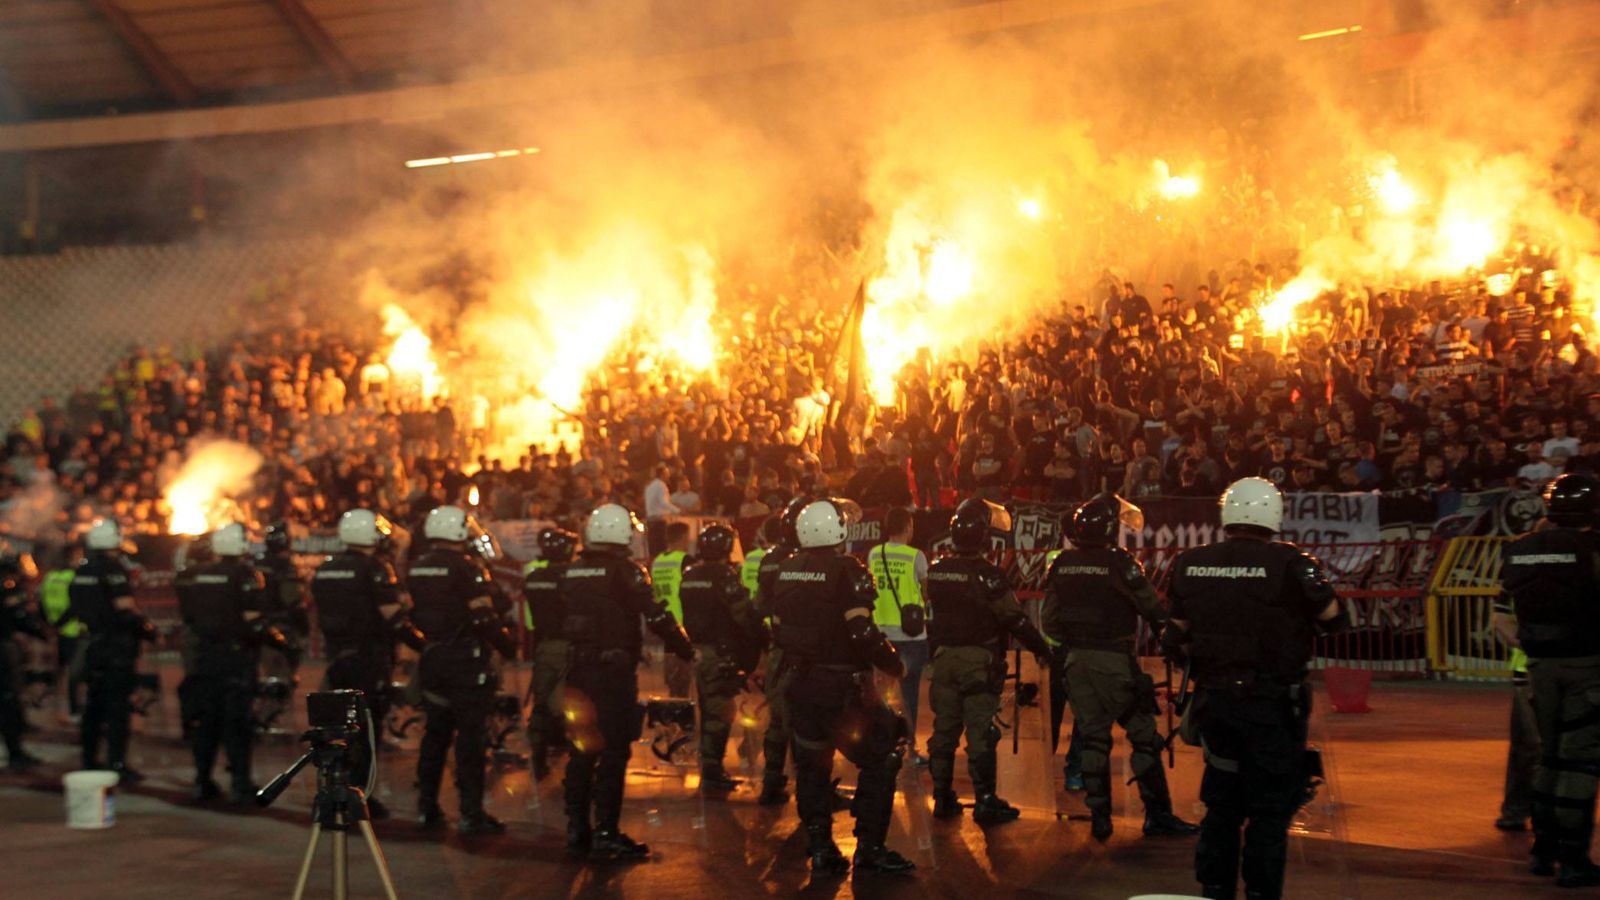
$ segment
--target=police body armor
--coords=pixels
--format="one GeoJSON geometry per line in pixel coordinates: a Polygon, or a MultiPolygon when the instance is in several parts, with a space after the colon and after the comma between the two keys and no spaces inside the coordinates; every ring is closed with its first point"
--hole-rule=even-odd
{"type": "Polygon", "coordinates": [[[1128,552],[1118,547],[1066,549],[1056,552],[1046,580],[1046,590],[1058,598],[1052,609],[1052,626],[1060,632],[1066,646],[1075,649],[1132,652],[1140,616],[1133,604],[1116,588],[1119,581],[1132,585],[1141,574],[1137,563],[1128,552]]]}
{"type": "Polygon", "coordinates": [[[1182,593],[1191,639],[1190,651],[1195,681],[1201,685],[1262,681],[1285,687],[1303,681],[1312,651],[1313,626],[1307,612],[1293,604],[1305,602],[1284,588],[1298,580],[1302,585],[1314,583],[1326,589],[1330,600],[1333,596],[1317,561],[1292,544],[1233,538],[1185,551],[1173,565],[1172,593],[1182,593]]]}
{"type": "Polygon", "coordinates": [[[285,553],[267,553],[259,559],[257,566],[265,580],[262,615],[272,624],[303,637],[309,630],[309,622],[305,608],[304,587],[298,570],[291,556],[285,553]]]}
{"type": "Polygon", "coordinates": [[[523,589],[527,607],[526,623],[533,634],[536,644],[547,640],[560,638],[566,616],[565,608],[561,598],[561,581],[568,564],[547,563],[530,569],[524,577],[523,589]]]}
{"type": "Polygon", "coordinates": [[[354,551],[346,551],[331,557],[316,570],[311,580],[311,593],[317,607],[319,625],[332,653],[358,649],[392,652],[393,638],[382,617],[379,606],[398,602],[398,579],[392,566],[386,561],[354,551]]]}
{"type": "Polygon", "coordinates": [[[264,587],[263,577],[253,566],[243,560],[233,559],[213,562],[186,570],[186,585],[178,593],[180,612],[185,623],[195,636],[195,657],[196,673],[205,676],[217,676],[242,671],[254,672],[257,656],[256,647],[244,613],[259,608],[264,587]]]}
{"type": "Polygon", "coordinates": [[[572,644],[577,661],[588,661],[605,654],[625,653],[636,664],[641,655],[642,637],[640,616],[623,605],[619,598],[630,595],[640,596],[654,603],[650,582],[643,568],[622,550],[586,549],[568,566],[561,576],[560,600],[565,612],[561,633],[572,644]]]}
{"type": "Polygon", "coordinates": [[[982,557],[962,555],[942,558],[929,565],[927,590],[930,612],[928,639],[933,650],[946,646],[986,646],[992,649],[1007,642],[1008,629],[993,613],[989,601],[1005,594],[1009,588],[1001,571],[982,557]]]}
{"type": "Polygon", "coordinates": [[[1556,528],[1526,535],[1513,542],[1504,552],[1505,565],[1502,575],[1504,589],[1514,597],[1519,640],[1527,654],[1534,658],[1600,657],[1600,572],[1600,535],[1568,528],[1556,528]]]}
{"type": "Polygon", "coordinates": [[[731,605],[747,596],[736,565],[726,562],[700,562],[685,570],[680,588],[683,611],[683,625],[692,643],[712,645],[724,656],[737,661],[741,669],[748,672],[753,669],[762,649],[755,635],[745,635],[732,616],[731,605]]]}
{"type": "Polygon", "coordinates": [[[784,666],[801,669],[811,666],[865,671],[870,665],[861,660],[851,641],[844,612],[855,605],[870,611],[876,599],[876,589],[870,573],[860,560],[826,550],[798,552],[781,564],[771,581],[771,614],[774,620],[775,641],[784,654],[784,666]]]}
{"type": "Polygon", "coordinates": [[[424,634],[427,643],[419,663],[419,672],[425,690],[480,687],[497,683],[491,650],[478,634],[469,603],[474,598],[493,595],[491,575],[480,561],[460,550],[440,547],[429,551],[411,562],[407,575],[408,585],[414,604],[410,614],[412,623],[424,634]]]}
{"type": "Polygon", "coordinates": [[[119,612],[113,605],[116,597],[132,595],[132,589],[126,568],[120,559],[103,552],[95,552],[86,557],[78,566],[69,589],[69,612],[89,630],[89,642],[84,659],[91,669],[99,667],[133,667],[137,662],[142,629],[149,627],[139,616],[119,612]]]}

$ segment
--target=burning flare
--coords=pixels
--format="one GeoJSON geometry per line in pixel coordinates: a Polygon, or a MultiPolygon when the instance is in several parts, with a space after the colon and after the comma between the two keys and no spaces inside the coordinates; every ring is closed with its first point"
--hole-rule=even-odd
{"type": "Polygon", "coordinates": [[[169,530],[173,535],[202,535],[234,519],[232,496],[249,488],[251,479],[264,462],[261,454],[246,445],[224,440],[215,440],[195,445],[177,474],[165,488],[163,499],[171,511],[169,530]]]}
{"type": "Polygon", "coordinates": [[[1157,159],[1153,166],[1156,176],[1157,192],[1164,198],[1170,200],[1192,198],[1200,192],[1201,182],[1198,176],[1176,176],[1171,174],[1168,164],[1163,160],[1157,159]]]}
{"type": "Polygon", "coordinates": [[[1333,282],[1314,271],[1304,271],[1289,281],[1257,310],[1264,332],[1271,334],[1283,334],[1293,322],[1296,309],[1302,304],[1334,286],[1333,282]]]}
{"type": "Polygon", "coordinates": [[[1393,158],[1384,161],[1369,178],[1369,183],[1375,197],[1386,213],[1393,215],[1402,215],[1410,212],[1418,205],[1419,197],[1415,189],[1401,177],[1396,168],[1393,158]]]}
{"type": "Polygon", "coordinates": [[[391,303],[382,308],[384,334],[395,339],[386,361],[393,377],[403,390],[414,390],[423,402],[429,402],[445,393],[445,381],[433,356],[432,341],[401,307],[391,303]]]}

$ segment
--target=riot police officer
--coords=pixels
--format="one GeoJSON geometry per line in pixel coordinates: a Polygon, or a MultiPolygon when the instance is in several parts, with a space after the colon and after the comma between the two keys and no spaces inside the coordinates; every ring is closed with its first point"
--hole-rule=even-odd
{"type": "Polygon", "coordinates": [[[731,561],[736,534],[726,525],[714,524],[703,529],[697,541],[697,561],[684,571],[680,589],[685,629],[696,650],[695,674],[700,712],[700,762],[702,791],[730,791],[740,783],[727,774],[723,762],[732,722],[734,702],[749,672],[753,671],[767,643],[766,629],[740,579],[739,569],[731,561]]]}
{"type": "Polygon", "coordinates": [[[1600,481],[1583,474],[1566,474],[1557,479],[1546,491],[1547,526],[1519,538],[1503,551],[1502,596],[1496,605],[1497,618],[1515,618],[1516,644],[1529,656],[1535,713],[1543,753],[1534,780],[1532,873],[1543,876],[1557,874],[1561,887],[1600,885],[1600,867],[1591,862],[1588,852],[1593,831],[1597,779],[1600,775],[1600,705],[1593,699],[1600,694],[1600,545],[1600,481]]]}
{"type": "Polygon", "coordinates": [[[1111,493],[1087,501],[1073,511],[1069,534],[1073,546],[1057,554],[1047,575],[1042,621],[1046,633],[1066,647],[1064,674],[1074,718],[1076,740],[1082,744],[1082,772],[1094,839],[1104,842],[1113,832],[1110,765],[1113,722],[1121,725],[1132,749],[1129,764],[1145,809],[1145,836],[1190,835],[1199,829],[1174,815],[1161,755],[1164,742],[1153,719],[1157,706],[1153,679],[1141,670],[1135,655],[1136,632],[1140,618],[1158,630],[1168,618],[1138,561],[1115,543],[1124,520],[1134,528],[1142,527],[1142,513],[1111,493]]]}
{"type": "Polygon", "coordinates": [[[570,646],[561,633],[566,613],[561,603],[560,586],[562,573],[571,560],[577,544],[577,535],[557,528],[545,528],[538,535],[541,558],[527,564],[523,581],[525,625],[533,636],[534,646],[529,690],[532,698],[528,729],[532,770],[536,780],[541,780],[549,774],[548,756],[551,749],[565,743],[564,719],[556,706],[556,695],[570,663],[570,646]]]}
{"type": "Polygon", "coordinates": [[[24,634],[43,640],[47,637],[44,621],[28,596],[28,582],[37,576],[37,569],[30,554],[17,552],[6,541],[0,541],[0,736],[8,750],[7,767],[13,771],[22,771],[42,762],[24,750],[22,740],[26,723],[19,690],[21,667],[15,664],[11,651],[17,649],[12,638],[24,634]]]}
{"type": "Polygon", "coordinates": [[[244,527],[234,522],[212,533],[209,544],[217,560],[190,568],[185,589],[179,593],[180,614],[192,638],[191,674],[186,678],[187,705],[194,724],[192,748],[196,770],[194,797],[201,801],[217,798],[221,792],[211,775],[219,745],[225,750],[231,777],[230,801],[237,803],[251,802],[256,791],[251,775],[252,713],[260,646],[269,646],[288,652],[288,640],[263,614],[265,582],[260,572],[245,558],[249,543],[244,527]]]}
{"type": "Polygon", "coordinates": [[[973,818],[982,825],[1014,821],[1021,813],[996,794],[998,730],[994,724],[1006,671],[1006,654],[1011,636],[1041,659],[1049,654],[1049,646],[1020,608],[1002,571],[985,558],[992,532],[1010,532],[1010,517],[1003,508],[978,498],[964,501],[949,521],[954,554],[935,561],[928,569],[929,635],[933,655],[929,689],[934,718],[933,734],[929,741],[930,771],[934,786],[936,818],[959,817],[962,808],[952,787],[955,753],[964,729],[966,734],[968,768],[976,796],[973,818]]]}
{"type": "Polygon", "coordinates": [[[629,555],[631,542],[644,528],[630,511],[615,503],[594,509],[585,525],[583,552],[562,574],[560,600],[566,614],[562,633],[571,646],[572,660],[564,691],[574,705],[592,708],[592,720],[583,715],[586,733],[574,734],[564,782],[569,852],[586,852],[597,861],[643,859],[650,849],[619,830],[626,764],[642,723],[637,714],[637,668],[641,655],[641,622],[662,639],[667,651],[686,661],[692,659],[693,649],[681,627],[655,598],[648,575],[629,555]]]}
{"type": "Polygon", "coordinates": [[[797,806],[807,833],[811,870],[818,875],[842,875],[852,867],[833,842],[831,774],[836,749],[859,768],[853,811],[857,841],[855,869],[905,873],[915,865],[884,844],[893,806],[896,779],[908,738],[904,722],[878,697],[871,671],[874,667],[897,679],[905,674],[902,662],[871,616],[878,592],[869,571],[860,560],[842,553],[849,522],[860,513],[850,501],[823,499],[806,505],[795,520],[798,552],[783,562],[773,582],[771,613],[783,659],[785,691],[792,728],[797,771],[797,806]]]}
{"type": "MultiPolygon", "coordinates": [[[[279,521],[268,525],[264,534],[264,549],[257,562],[257,567],[265,579],[265,588],[262,600],[262,615],[275,627],[288,638],[295,648],[302,648],[309,633],[309,620],[306,604],[306,585],[293,558],[289,526],[287,522],[279,521]]],[[[288,667],[281,674],[293,675],[293,667],[288,667]]],[[[281,653],[273,653],[277,661],[286,659],[281,653]]],[[[274,663],[268,665],[269,671],[275,667],[274,663]]]]}
{"type": "Polygon", "coordinates": [[[84,769],[101,768],[99,749],[103,737],[106,747],[106,761],[125,783],[137,783],[143,776],[126,765],[132,694],[136,686],[136,670],[142,643],[155,640],[155,627],[138,610],[123,553],[123,539],[119,526],[113,520],[101,519],[94,522],[84,537],[87,554],[77,569],[69,589],[69,615],[83,623],[90,633],[84,653],[84,679],[88,690],[81,722],[82,757],[84,769]]]}
{"type": "Polygon", "coordinates": [[[1282,525],[1283,499],[1278,488],[1263,478],[1244,478],[1231,485],[1220,498],[1224,541],[1184,551],[1175,561],[1169,596],[1171,621],[1162,645],[1180,658],[1186,651],[1197,691],[1187,714],[1196,729],[1207,760],[1200,795],[1207,808],[1196,850],[1196,875],[1207,898],[1233,898],[1241,867],[1248,897],[1275,900],[1282,894],[1288,830],[1294,811],[1307,800],[1317,766],[1306,745],[1311,695],[1304,681],[1315,632],[1332,633],[1346,624],[1339,600],[1320,563],[1292,544],[1271,541],[1282,525]]]}
{"type": "MultiPolygon", "coordinates": [[[[783,652],[774,626],[772,644],[762,664],[762,684],[768,702],[769,720],[763,739],[763,784],[757,802],[761,805],[782,805],[789,799],[785,766],[792,737],[785,692],[785,678],[791,674],[782,664],[783,652]]],[[[772,625],[772,596],[780,566],[799,550],[795,528],[800,512],[812,502],[810,496],[802,495],[791,500],[771,523],[775,523],[775,543],[761,558],[758,566],[755,602],[757,611],[772,625]]]]}
{"type": "Polygon", "coordinates": [[[445,823],[437,798],[448,752],[453,737],[461,818],[458,829],[463,836],[504,833],[505,825],[484,810],[486,722],[500,681],[491,650],[513,658],[517,645],[498,607],[492,577],[482,559],[468,551],[468,542],[482,534],[475,521],[459,506],[439,506],[427,513],[423,534],[433,545],[410,563],[407,578],[413,602],[412,620],[427,640],[417,668],[427,720],[417,763],[420,823],[427,829],[445,823]]]}
{"type": "MultiPolygon", "coordinates": [[[[324,680],[326,689],[352,689],[364,692],[374,727],[368,735],[368,753],[357,753],[352,775],[357,786],[370,786],[371,761],[388,708],[388,689],[394,663],[394,647],[397,639],[420,651],[426,642],[408,618],[409,598],[401,588],[393,565],[381,555],[388,549],[392,528],[388,520],[365,508],[345,512],[338,523],[338,535],[346,549],[328,558],[312,575],[311,592],[329,661],[324,680]]],[[[387,818],[387,809],[372,796],[367,797],[369,813],[376,818],[387,818]]]]}

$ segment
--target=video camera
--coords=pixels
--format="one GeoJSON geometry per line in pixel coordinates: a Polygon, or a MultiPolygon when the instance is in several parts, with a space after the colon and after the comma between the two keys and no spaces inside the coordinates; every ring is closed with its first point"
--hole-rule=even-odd
{"type": "Polygon", "coordinates": [[[263,807],[270,805],[288,786],[299,771],[309,763],[314,764],[319,772],[319,783],[343,789],[347,787],[354,761],[351,755],[352,746],[370,741],[370,717],[364,693],[358,690],[318,691],[307,695],[308,730],[301,737],[312,746],[295,764],[275,778],[256,794],[256,803],[263,807]]]}

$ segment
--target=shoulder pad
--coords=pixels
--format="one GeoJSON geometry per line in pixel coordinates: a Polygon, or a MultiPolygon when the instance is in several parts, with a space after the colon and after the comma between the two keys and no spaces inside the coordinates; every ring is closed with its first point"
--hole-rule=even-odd
{"type": "Polygon", "coordinates": [[[1308,552],[1298,551],[1289,563],[1289,571],[1292,576],[1308,594],[1314,597],[1324,595],[1330,598],[1335,597],[1335,590],[1322,563],[1308,552]]]}
{"type": "Polygon", "coordinates": [[[619,567],[618,574],[623,584],[631,588],[641,587],[649,588],[652,582],[649,572],[640,564],[630,559],[623,561],[623,565],[619,567]]]}
{"type": "Polygon", "coordinates": [[[976,574],[979,583],[987,594],[993,597],[1002,595],[1010,591],[1010,586],[1003,573],[998,567],[988,564],[980,568],[976,574]]]}
{"type": "Polygon", "coordinates": [[[864,601],[869,608],[875,604],[877,595],[877,587],[874,577],[868,569],[857,560],[852,560],[856,565],[846,569],[845,574],[852,593],[859,600],[864,601]]]}

